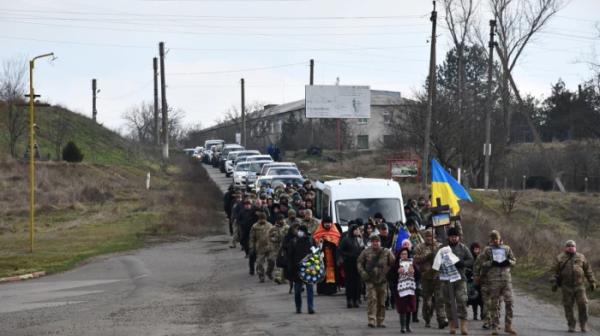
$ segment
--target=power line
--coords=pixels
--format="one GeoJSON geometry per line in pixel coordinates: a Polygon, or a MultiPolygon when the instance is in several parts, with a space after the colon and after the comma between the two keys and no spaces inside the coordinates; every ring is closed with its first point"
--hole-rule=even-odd
{"type": "Polygon", "coordinates": [[[306,65],[306,62],[299,63],[295,63],[278,65],[261,67],[250,68],[231,70],[210,71],[200,72],[173,73],[170,75],[177,75],[181,76],[190,75],[197,75],[212,74],[235,73],[243,72],[248,71],[254,71],[270,69],[281,68],[302,65],[306,65]]]}

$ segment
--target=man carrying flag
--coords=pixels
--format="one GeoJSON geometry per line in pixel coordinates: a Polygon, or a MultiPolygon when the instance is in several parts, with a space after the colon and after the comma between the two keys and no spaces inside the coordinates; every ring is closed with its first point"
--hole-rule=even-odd
{"type": "Polygon", "coordinates": [[[432,201],[435,207],[437,204],[437,199],[439,198],[442,205],[448,205],[453,216],[457,215],[460,211],[459,200],[467,200],[473,202],[470,196],[463,186],[457,181],[434,159],[431,160],[432,178],[431,186],[432,196],[432,201]]]}

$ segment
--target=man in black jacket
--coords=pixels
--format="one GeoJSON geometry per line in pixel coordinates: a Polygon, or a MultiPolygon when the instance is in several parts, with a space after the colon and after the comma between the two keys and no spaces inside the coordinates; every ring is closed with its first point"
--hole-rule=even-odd
{"type": "Polygon", "coordinates": [[[249,274],[254,276],[254,267],[256,256],[249,253],[249,242],[250,230],[253,224],[257,222],[258,218],[256,214],[256,209],[252,206],[251,199],[245,199],[243,204],[243,208],[239,214],[238,221],[240,232],[240,243],[246,255],[249,259],[249,274]]]}
{"type": "Polygon", "coordinates": [[[309,233],[306,225],[300,225],[297,232],[297,236],[292,239],[288,252],[288,265],[290,277],[294,284],[294,293],[296,313],[301,313],[302,303],[301,293],[304,286],[306,286],[307,302],[309,314],[314,314],[314,286],[311,284],[305,283],[300,279],[299,272],[299,265],[304,257],[311,253],[311,248],[313,245],[313,240],[309,233]]]}
{"type": "Polygon", "coordinates": [[[339,252],[342,257],[345,277],[345,283],[347,303],[347,308],[358,308],[361,291],[361,281],[357,266],[357,260],[364,247],[364,243],[360,233],[359,227],[355,224],[351,224],[347,233],[341,241],[339,249],[339,252]]]}

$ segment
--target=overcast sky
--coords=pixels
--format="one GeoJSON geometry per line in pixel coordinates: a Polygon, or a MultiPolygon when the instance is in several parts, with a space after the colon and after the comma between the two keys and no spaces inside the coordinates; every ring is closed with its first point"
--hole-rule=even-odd
{"type": "MultiPolygon", "coordinates": [[[[27,59],[43,53],[54,52],[58,58],[53,62],[37,61],[34,80],[36,92],[52,103],[61,104],[77,112],[91,116],[91,78],[98,79],[98,120],[106,126],[119,130],[123,124],[122,114],[137,103],[153,100],[152,58],[158,55],[158,41],[164,41],[168,50],[166,61],[167,95],[169,106],[185,110],[185,124],[201,123],[204,128],[213,125],[216,119],[233,105],[239,105],[239,79],[246,79],[246,101],[278,104],[304,98],[304,86],[309,80],[309,59],[315,59],[315,84],[334,84],[338,76],[342,85],[370,85],[372,89],[400,91],[404,97],[411,97],[423,84],[428,69],[431,1],[419,0],[116,0],[90,1],[64,0],[19,0],[0,3],[0,21],[1,59],[20,57],[27,59]]],[[[595,28],[600,10],[600,0],[572,0],[531,43],[515,71],[517,82],[523,92],[533,94],[541,98],[549,93],[551,84],[561,77],[571,89],[592,75],[585,62],[593,57],[594,49],[600,50],[600,39],[595,28]]],[[[442,60],[450,45],[450,38],[440,12],[438,60],[442,60]]],[[[481,22],[487,23],[490,16],[483,4],[478,12],[481,22]]]]}

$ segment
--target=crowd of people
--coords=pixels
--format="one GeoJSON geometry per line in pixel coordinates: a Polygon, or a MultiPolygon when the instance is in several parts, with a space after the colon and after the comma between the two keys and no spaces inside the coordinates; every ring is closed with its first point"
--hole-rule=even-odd
{"type": "MultiPolygon", "coordinates": [[[[427,199],[408,200],[404,208],[406,223],[388,223],[379,212],[366,219],[359,218],[349,221],[346,232],[328,216],[319,221],[313,217],[316,193],[310,181],[305,181],[302,186],[282,185],[272,188],[264,188],[252,193],[231,188],[224,194],[224,209],[229,220],[229,227],[232,238],[231,248],[236,248],[238,244],[248,260],[248,271],[251,276],[257,275],[260,282],[265,282],[267,278],[277,284],[289,284],[289,293],[294,295],[295,312],[299,314],[303,312],[303,292],[306,297],[308,314],[315,314],[314,291],[323,296],[332,296],[344,289],[347,309],[355,309],[366,303],[368,328],[385,328],[386,310],[395,309],[399,317],[401,333],[412,333],[411,324],[423,322],[426,328],[432,328],[434,319],[439,329],[449,328],[450,334],[468,335],[469,306],[472,311],[471,320],[482,320],[482,328],[490,330],[491,335],[497,335],[501,328],[501,304],[504,305],[504,333],[517,335],[513,325],[513,303],[511,269],[517,261],[510,247],[503,243],[500,232],[492,230],[485,245],[474,242],[467,247],[463,242],[463,231],[459,220],[442,227],[433,227],[431,202],[427,199]],[[302,262],[316,250],[321,257],[322,275],[316,283],[304,280],[302,262]]],[[[591,291],[596,287],[593,272],[582,254],[576,252],[575,241],[567,241],[564,253],[558,256],[553,269],[555,289],[561,288],[569,331],[575,331],[576,321],[572,307],[577,304],[581,331],[587,331],[587,299],[585,295],[584,278],[589,282],[591,291]]]]}

